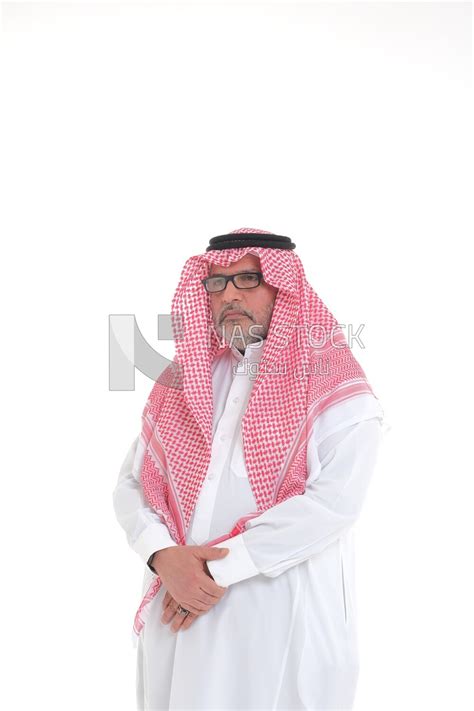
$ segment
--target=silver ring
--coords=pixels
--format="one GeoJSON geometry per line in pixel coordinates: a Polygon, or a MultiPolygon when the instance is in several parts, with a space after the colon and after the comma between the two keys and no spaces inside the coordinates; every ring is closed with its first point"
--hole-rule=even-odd
{"type": "Polygon", "coordinates": [[[190,611],[186,609],[179,604],[178,605],[175,611],[179,614],[184,614],[184,616],[187,616],[190,612],[190,611]]]}

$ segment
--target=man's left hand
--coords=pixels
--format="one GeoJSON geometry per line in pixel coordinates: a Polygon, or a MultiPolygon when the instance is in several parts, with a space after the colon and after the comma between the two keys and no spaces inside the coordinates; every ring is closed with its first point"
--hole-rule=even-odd
{"type": "Polygon", "coordinates": [[[164,624],[168,624],[171,620],[171,630],[175,632],[186,629],[192,625],[193,621],[199,616],[191,612],[189,612],[186,616],[177,612],[178,603],[174,599],[167,589],[163,601],[163,610],[161,620],[164,624]]]}
{"type": "MultiPolygon", "coordinates": [[[[181,629],[188,629],[198,616],[190,611],[185,617],[182,613],[177,613],[178,604],[167,589],[162,603],[163,611],[161,619],[162,623],[167,624],[171,621],[171,629],[174,633],[181,629]]],[[[204,570],[208,576],[215,580],[209,571],[206,560],[204,563],[204,570]]]]}

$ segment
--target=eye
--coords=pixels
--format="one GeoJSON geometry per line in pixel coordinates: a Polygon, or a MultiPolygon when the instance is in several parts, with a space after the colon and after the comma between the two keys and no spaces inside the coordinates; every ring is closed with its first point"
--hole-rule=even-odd
{"type": "Polygon", "coordinates": [[[254,273],[244,273],[236,276],[236,280],[240,286],[254,286],[258,284],[258,275],[254,273]]]}
{"type": "Polygon", "coordinates": [[[206,282],[208,291],[220,291],[224,289],[225,283],[225,279],[222,277],[209,277],[206,282]]]}

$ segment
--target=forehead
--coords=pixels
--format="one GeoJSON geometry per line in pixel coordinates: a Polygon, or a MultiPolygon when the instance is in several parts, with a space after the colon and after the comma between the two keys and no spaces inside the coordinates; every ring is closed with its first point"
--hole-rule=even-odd
{"type": "Polygon", "coordinates": [[[248,253],[245,256],[226,267],[211,262],[209,270],[209,275],[216,273],[228,275],[249,269],[252,270],[260,270],[260,261],[259,256],[248,253]]]}

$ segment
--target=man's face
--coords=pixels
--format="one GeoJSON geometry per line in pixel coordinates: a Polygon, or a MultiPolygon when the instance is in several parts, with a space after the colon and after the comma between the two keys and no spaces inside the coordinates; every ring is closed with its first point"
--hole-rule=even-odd
{"type": "MultiPolygon", "coordinates": [[[[243,353],[247,345],[267,337],[270,322],[274,303],[278,289],[266,283],[262,280],[257,287],[249,289],[239,289],[229,280],[224,291],[209,294],[214,324],[219,337],[227,343],[232,344],[243,353]],[[234,311],[239,313],[230,313],[234,311]]],[[[228,275],[246,271],[252,272],[261,271],[259,258],[249,253],[239,260],[226,267],[215,264],[210,265],[209,276],[218,275],[228,275]]]]}

